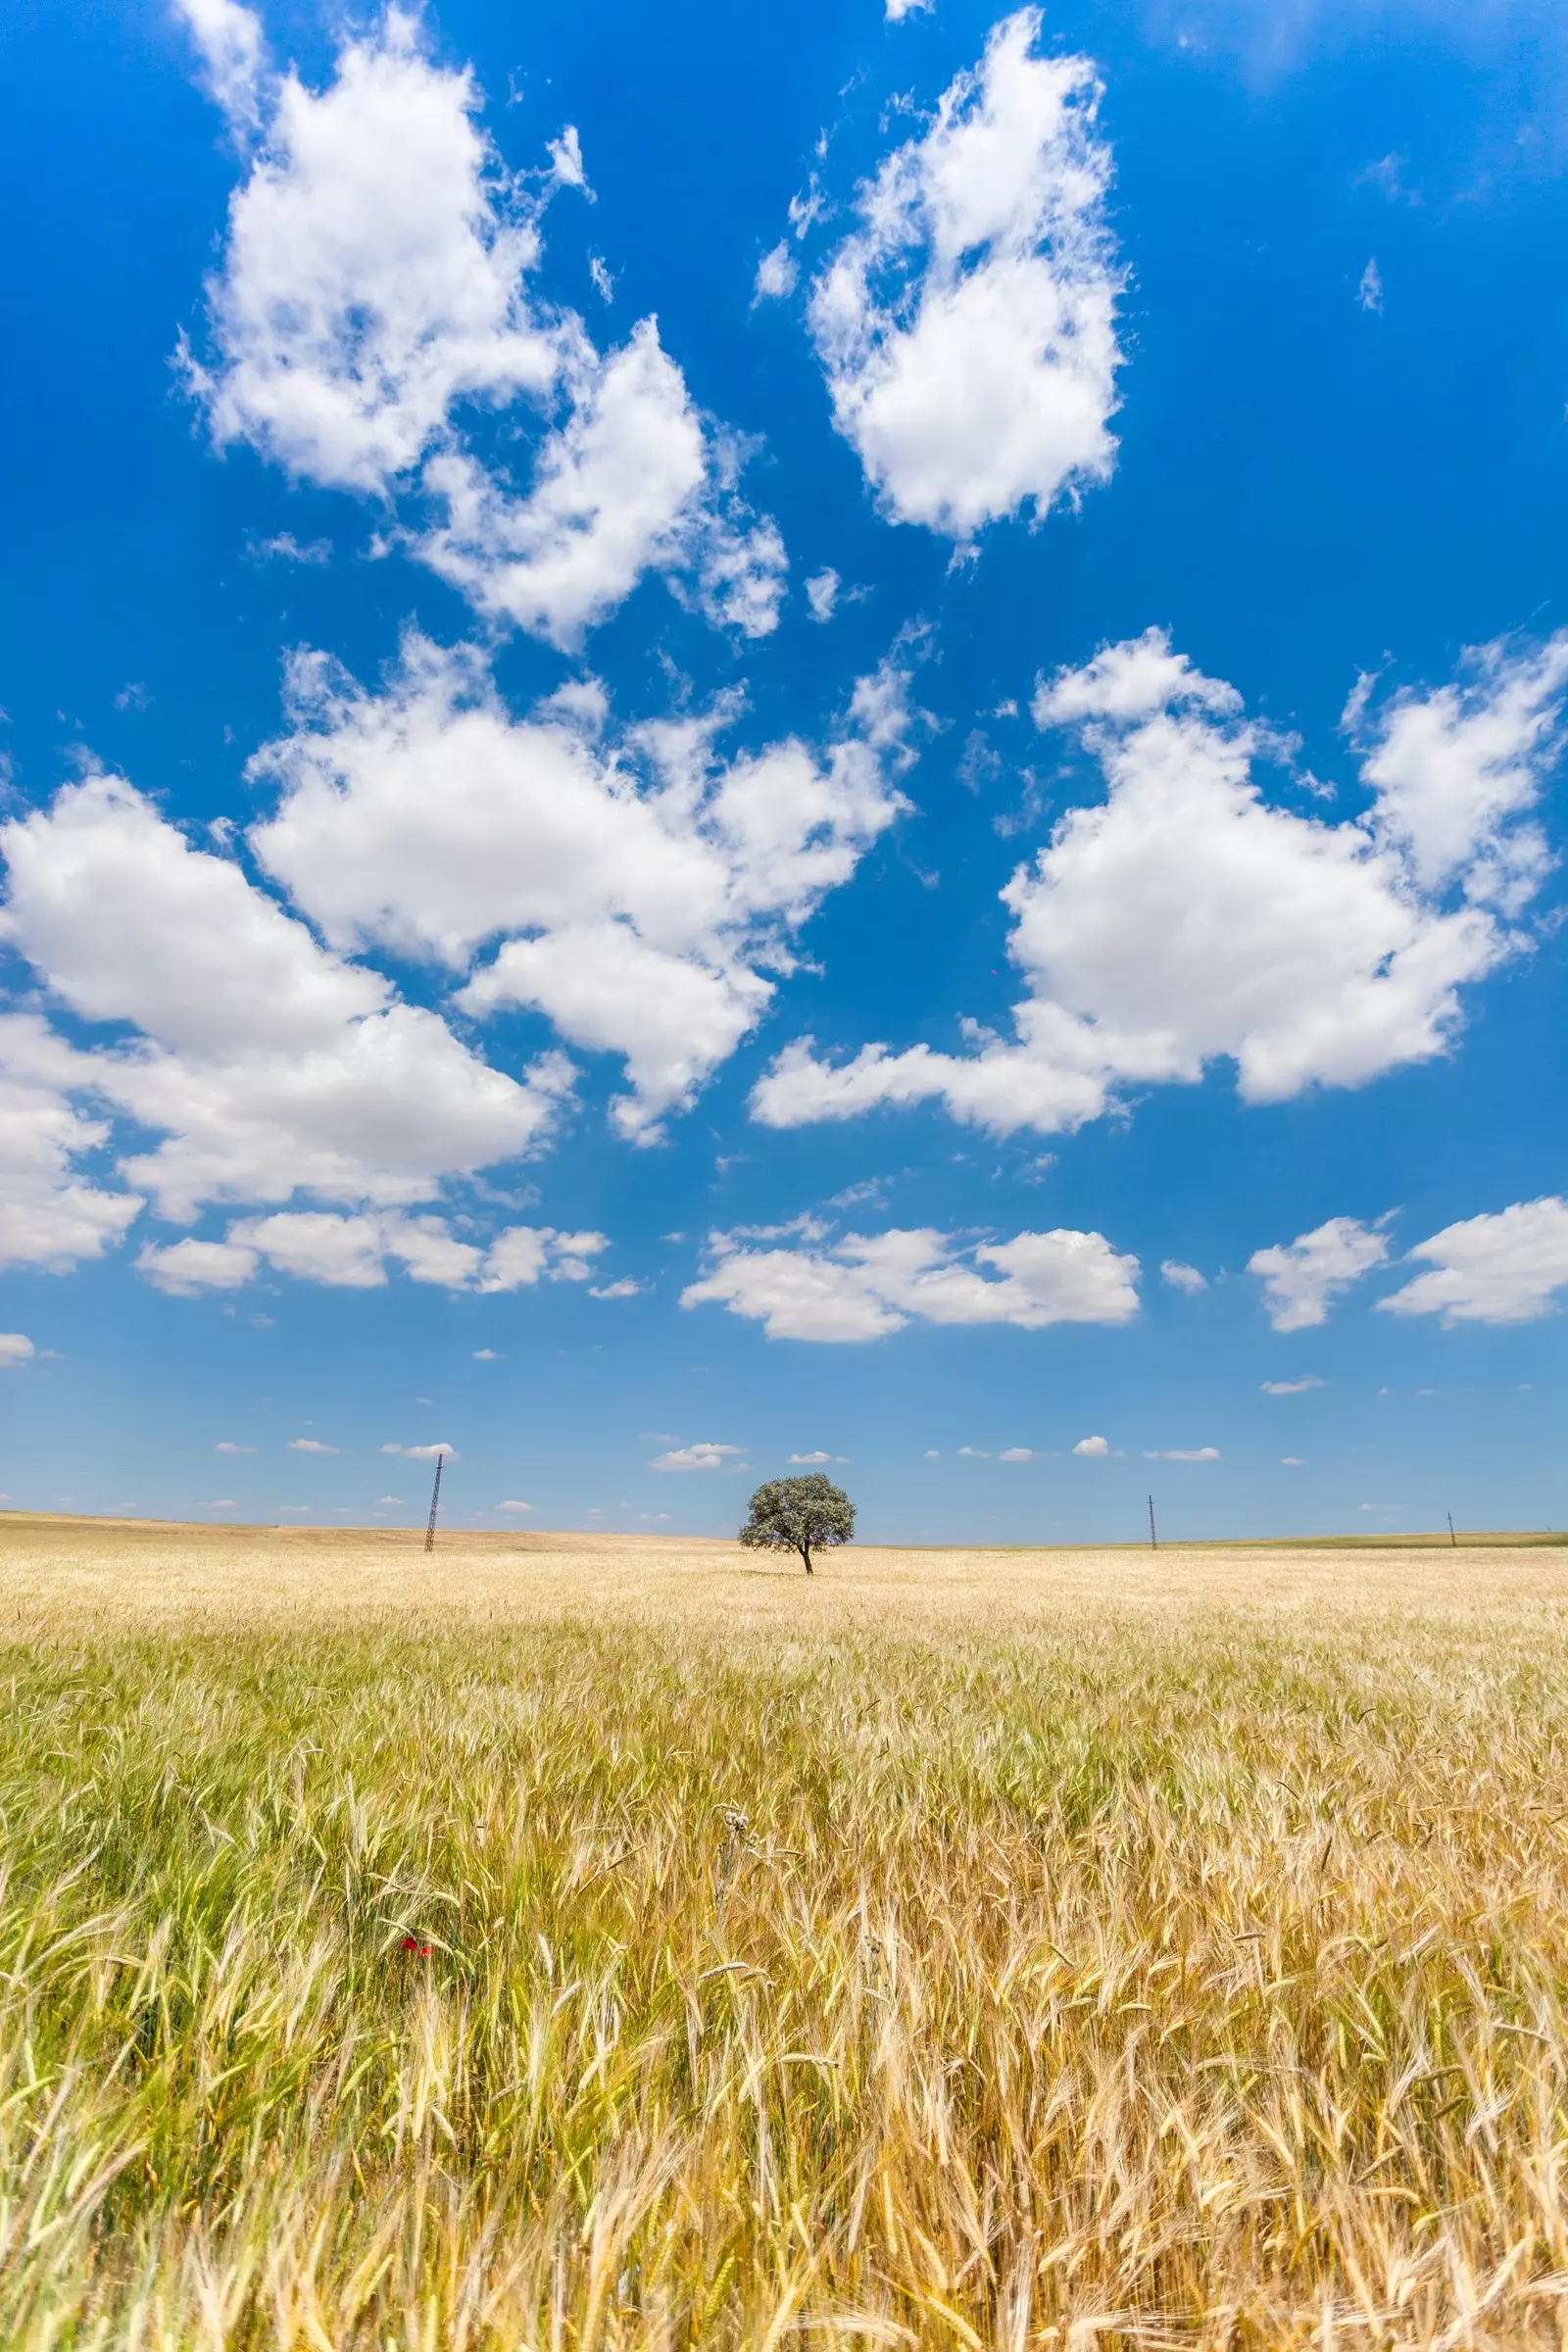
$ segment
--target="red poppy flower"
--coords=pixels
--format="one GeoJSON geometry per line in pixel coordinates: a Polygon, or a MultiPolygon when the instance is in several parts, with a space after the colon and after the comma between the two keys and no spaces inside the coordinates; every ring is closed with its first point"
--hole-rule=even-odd
{"type": "Polygon", "coordinates": [[[405,1951],[414,1951],[417,1950],[416,1938],[412,1936],[406,1936],[402,1940],[401,1949],[405,1951]]]}

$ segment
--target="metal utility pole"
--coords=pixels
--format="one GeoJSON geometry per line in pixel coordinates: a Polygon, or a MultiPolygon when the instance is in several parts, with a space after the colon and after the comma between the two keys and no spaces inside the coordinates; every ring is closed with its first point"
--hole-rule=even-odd
{"type": "Polygon", "coordinates": [[[1157,1550],[1157,1538],[1155,1526],[1155,1517],[1152,1496],[1151,1494],[1148,1498],[1151,1538],[1151,1547],[1157,1550]]]}
{"type": "Polygon", "coordinates": [[[444,1453],[438,1453],[424,1547],[426,1554],[433,1552],[437,1520],[444,1453]]]}
{"type": "Polygon", "coordinates": [[[1449,1528],[1450,1538],[1450,1544],[1456,1548],[1456,1537],[1454,1531],[1451,1512],[1447,1513],[1447,1523],[1449,1528]]]}

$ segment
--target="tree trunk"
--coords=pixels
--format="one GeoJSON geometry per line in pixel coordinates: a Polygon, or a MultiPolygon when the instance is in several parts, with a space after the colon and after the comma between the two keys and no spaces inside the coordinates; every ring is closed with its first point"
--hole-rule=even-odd
{"type": "Polygon", "coordinates": [[[800,1546],[805,1565],[806,1573],[809,1576],[813,1574],[811,1562],[809,1542],[808,1541],[800,1546]]]}

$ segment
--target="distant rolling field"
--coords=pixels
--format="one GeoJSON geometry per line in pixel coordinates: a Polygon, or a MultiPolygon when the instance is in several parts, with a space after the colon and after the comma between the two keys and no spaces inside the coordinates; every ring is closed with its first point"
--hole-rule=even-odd
{"type": "Polygon", "coordinates": [[[1568,1549],[1530,1540],[1026,1552],[857,1547],[801,1570],[726,1544],[601,1537],[418,1537],[32,1519],[0,1514],[0,2341],[22,2345],[395,2347],[901,2345],[1556,2345],[1568,2294],[1568,1549]]]}

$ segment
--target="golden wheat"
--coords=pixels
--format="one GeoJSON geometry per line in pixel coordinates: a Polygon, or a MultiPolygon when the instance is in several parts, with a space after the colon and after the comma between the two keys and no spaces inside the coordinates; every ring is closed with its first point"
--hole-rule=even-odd
{"type": "Polygon", "coordinates": [[[713,2346],[1559,2346],[1568,2303],[1568,1554],[1555,1552],[848,1553],[806,1578],[720,1545],[468,1540],[426,1559],[405,1541],[32,1523],[1,1521],[0,2341],[29,2346],[420,2348],[713,2346]]]}

